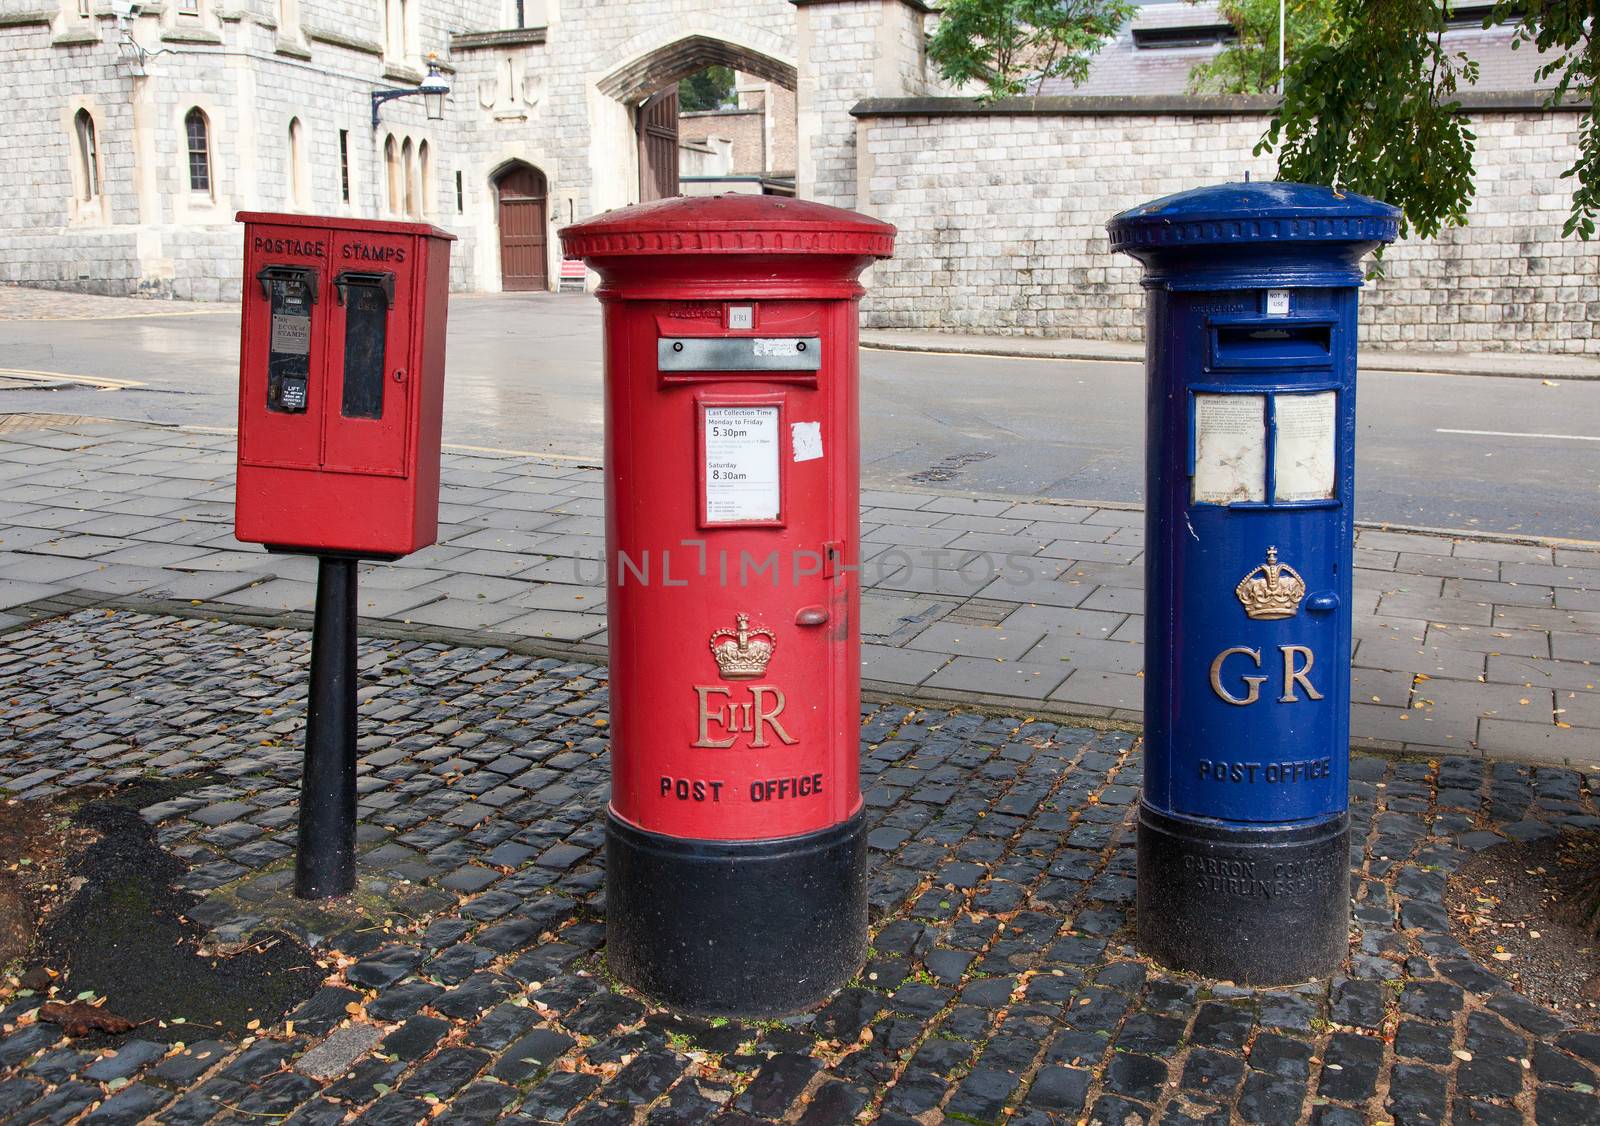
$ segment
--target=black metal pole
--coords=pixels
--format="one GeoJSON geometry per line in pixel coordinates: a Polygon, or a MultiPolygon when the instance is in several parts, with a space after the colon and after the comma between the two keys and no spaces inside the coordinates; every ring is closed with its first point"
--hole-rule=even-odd
{"type": "Polygon", "coordinates": [[[356,789],[356,685],[357,559],[319,556],[318,583],[313,630],[309,698],[296,865],[295,893],[299,898],[322,899],[349,893],[355,885],[356,789]]]}

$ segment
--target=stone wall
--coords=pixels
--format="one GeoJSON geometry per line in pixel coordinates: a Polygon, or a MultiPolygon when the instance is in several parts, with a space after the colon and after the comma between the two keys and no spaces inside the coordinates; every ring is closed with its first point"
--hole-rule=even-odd
{"type": "MultiPolygon", "coordinates": [[[[988,105],[953,99],[872,100],[857,106],[859,205],[899,227],[895,259],[875,267],[863,322],[874,327],[1135,340],[1142,336],[1143,302],[1137,263],[1108,253],[1104,222],[1116,212],[1163,195],[1251,175],[1272,178],[1274,159],[1252,155],[1270,107],[1261,98],[1070,98],[988,105]]],[[[1533,96],[1486,96],[1469,105],[1477,139],[1477,191],[1468,226],[1395,246],[1386,254],[1386,275],[1363,294],[1364,340],[1398,349],[1491,349],[1600,354],[1600,256],[1594,244],[1560,237],[1570,186],[1559,174],[1575,159],[1578,113],[1540,111],[1533,96]]]]}
{"type": "Polygon", "coordinates": [[[800,63],[797,96],[797,195],[837,206],[854,207],[857,201],[857,128],[850,114],[859,97],[854,92],[868,89],[881,96],[918,95],[927,93],[923,52],[925,25],[931,11],[921,0],[795,0],[797,18],[796,39],[800,63]]]}

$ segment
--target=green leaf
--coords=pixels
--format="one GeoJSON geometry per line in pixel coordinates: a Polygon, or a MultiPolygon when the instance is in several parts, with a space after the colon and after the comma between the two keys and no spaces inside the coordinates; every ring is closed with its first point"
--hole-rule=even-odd
{"type": "Polygon", "coordinates": [[[958,87],[973,83],[984,85],[986,100],[1034,93],[1043,78],[1062,78],[1076,85],[1087,76],[1093,55],[1118,32],[1136,9],[1126,0],[947,0],[940,12],[937,28],[927,43],[927,56],[947,82],[958,87]]]}
{"type": "MultiPolygon", "coordinates": [[[[1474,160],[1477,140],[1456,96],[1479,79],[1478,63],[1448,47],[1443,36],[1451,7],[1434,0],[1289,0],[1301,19],[1313,18],[1312,8],[1326,9],[1327,24],[1320,40],[1294,45],[1306,29],[1289,24],[1290,59],[1282,77],[1285,96],[1254,152],[1277,152],[1280,179],[1320,184],[1381,198],[1402,210],[1401,233],[1430,237],[1447,227],[1465,225],[1475,189],[1474,160]]],[[[1514,48],[1531,42],[1541,59],[1534,71],[1537,81],[1557,80],[1546,101],[1552,108],[1569,98],[1588,103],[1578,128],[1578,157],[1562,176],[1574,182],[1570,209],[1562,235],[1592,239],[1600,213],[1600,116],[1594,98],[1600,54],[1594,42],[1594,0],[1498,0],[1485,20],[1485,27],[1512,25],[1514,48]]],[[[1261,0],[1222,0],[1231,21],[1257,27],[1248,37],[1241,29],[1240,58],[1231,64],[1244,73],[1245,54],[1266,50],[1261,0]]],[[[1197,72],[1197,82],[1221,80],[1225,53],[1197,72]]],[[[1257,57],[1250,72],[1259,86],[1262,64],[1257,57]]],[[[1269,39],[1275,54],[1276,28],[1269,39]]]]}

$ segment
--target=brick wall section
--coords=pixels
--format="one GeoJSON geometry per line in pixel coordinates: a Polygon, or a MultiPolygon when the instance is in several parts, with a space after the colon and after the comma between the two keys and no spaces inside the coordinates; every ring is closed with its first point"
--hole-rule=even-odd
{"type": "Polygon", "coordinates": [[[680,114],[679,132],[681,142],[703,142],[713,137],[733,142],[731,171],[735,174],[760,174],[768,171],[765,153],[765,114],[760,110],[723,110],[680,114]]]}
{"type": "MultiPolygon", "coordinates": [[[[895,259],[878,266],[864,309],[865,323],[877,327],[1135,340],[1141,337],[1144,305],[1136,262],[1108,253],[1104,222],[1118,211],[1167,194],[1244,176],[1272,177],[1276,162],[1251,155],[1264,127],[1265,112],[891,113],[889,102],[865,104],[859,117],[866,206],[899,227],[895,259]]],[[[1395,246],[1387,254],[1387,275],[1364,291],[1364,339],[1382,348],[1443,350],[1504,349],[1600,355],[1600,257],[1592,243],[1560,238],[1570,185],[1559,176],[1575,157],[1578,114],[1485,110],[1472,113],[1477,140],[1477,193],[1467,227],[1395,246]]]]}
{"type": "Polygon", "coordinates": [[[769,133],[767,142],[768,164],[767,171],[793,175],[796,168],[796,96],[794,91],[772,84],[767,87],[767,105],[766,122],[769,133]]]}

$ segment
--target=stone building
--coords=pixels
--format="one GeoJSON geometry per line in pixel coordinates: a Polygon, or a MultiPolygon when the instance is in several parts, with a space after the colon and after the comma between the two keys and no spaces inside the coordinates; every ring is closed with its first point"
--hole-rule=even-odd
{"type": "MultiPolygon", "coordinates": [[[[428,220],[457,234],[451,266],[455,287],[480,290],[555,288],[560,270],[553,231],[572,218],[677,190],[677,121],[670,97],[679,79],[715,63],[737,68],[749,106],[789,108],[797,85],[796,28],[805,19],[788,0],[156,0],[0,0],[0,51],[17,83],[0,104],[0,131],[11,159],[0,166],[0,195],[10,203],[0,221],[0,281],[123,293],[217,299],[239,293],[240,209],[428,220]],[[372,91],[418,84],[432,55],[452,88],[442,120],[429,121],[420,97],[386,101],[373,125],[372,91]]],[[[793,173],[792,125],[762,132],[760,170],[793,173]]]]}

